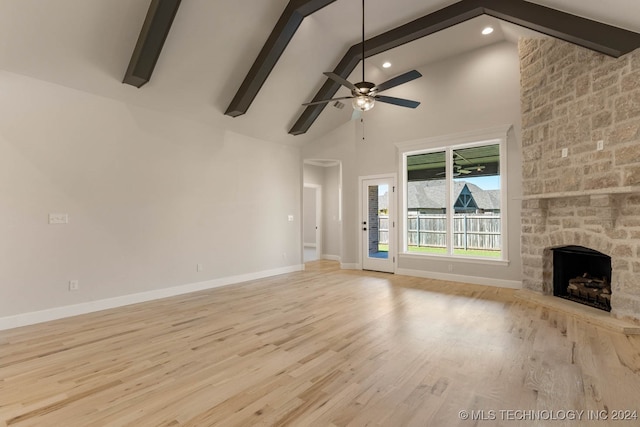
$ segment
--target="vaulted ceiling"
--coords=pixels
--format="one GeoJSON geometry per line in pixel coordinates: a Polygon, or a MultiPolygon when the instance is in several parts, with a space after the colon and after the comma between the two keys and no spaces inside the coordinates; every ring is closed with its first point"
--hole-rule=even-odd
{"type": "MultiPolygon", "coordinates": [[[[147,83],[140,88],[122,83],[135,53],[137,41],[149,10],[151,0],[58,0],[51,2],[36,0],[4,1],[0,2],[0,70],[24,75],[82,91],[212,124],[217,129],[232,130],[262,139],[297,144],[312,140],[350,119],[349,109],[325,108],[305,134],[293,137],[289,133],[305,110],[301,105],[314,97],[325,82],[322,72],[334,70],[350,47],[358,43],[360,36],[360,2],[351,0],[326,1],[327,5],[301,19],[298,28],[244,114],[235,118],[225,115],[265,43],[290,2],[286,0],[205,0],[173,1],[178,7],[160,54],[147,83]]],[[[455,55],[501,41],[515,42],[520,34],[531,34],[521,27],[487,15],[482,15],[429,36],[367,59],[367,74],[383,79],[455,55]],[[498,29],[491,36],[480,37],[479,30],[490,24],[498,29]],[[388,71],[379,67],[385,59],[394,63],[388,71]]],[[[367,0],[366,35],[368,39],[456,3],[451,0],[367,0]]],[[[640,33],[640,2],[633,0],[538,0],[534,3],[640,33]]]]}

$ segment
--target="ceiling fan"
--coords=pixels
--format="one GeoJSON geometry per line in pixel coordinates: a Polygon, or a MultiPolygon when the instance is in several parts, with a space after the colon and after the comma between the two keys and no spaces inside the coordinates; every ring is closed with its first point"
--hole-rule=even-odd
{"type": "MultiPolygon", "coordinates": [[[[468,160],[458,152],[453,153],[454,158],[453,163],[453,171],[452,176],[468,175],[475,171],[476,172],[482,172],[487,166],[478,164],[474,166],[472,166],[470,161],[468,160]],[[467,162],[468,166],[463,166],[457,163],[460,160],[467,162]]],[[[438,175],[444,175],[447,173],[443,171],[436,174],[438,175]]]]}
{"type": "Polygon", "coordinates": [[[351,96],[342,97],[311,102],[302,104],[304,106],[321,104],[341,100],[352,99],[352,104],[355,111],[368,111],[375,105],[375,101],[378,101],[409,108],[416,108],[421,102],[406,99],[386,96],[378,94],[381,92],[416,79],[422,76],[418,71],[413,70],[397,76],[378,85],[365,81],[365,50],[364,45],[365,39],[364,16],[364,0],[362,2],[362,81],[354,84],[332,72],[323,72],[327,77],[351,90],[351,96]]]}
{"type": "MultiPolygon", "coordinates": [[[[458,164],[454,163],[452,176],[456,176],[465,175],[472,173],[472,171],[458,164]]],[[[445,175],[446,173],[445,171],[435,174],[438,175],[445,175]]]]}

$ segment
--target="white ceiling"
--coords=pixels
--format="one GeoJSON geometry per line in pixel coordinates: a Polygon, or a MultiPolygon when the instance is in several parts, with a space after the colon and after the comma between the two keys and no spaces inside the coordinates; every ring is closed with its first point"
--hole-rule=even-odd
{"type": "MultiPolygon", "coordinates": [[[[350,119],[350,111],[326,108],[307,134],[294,137],[286,133],[303,110],[300,104],[309,101],[324,81],[322,72],[332,70],[350,46],[360,41],[360,1],[339,0],[305,19],[247,113],[237,118],[230,118],[223,114],[289,0],[191,0],[182,2],[151,81],[140,89],[121,83],[151,0],[0,0],[0,69],[129,103],[184,116],[262,139],[297,144],[314,139],[350,119]]],[[[504,40],[515,42],[525,29],[484,16],[366,60],[368,77],[376,82],[417,67],[493,43],[504,40]],[[491,36],[483,37],[478,32],[489,23],[497,29],[491,36]],[[387,59],[395,65],[384,72],[380,66],[387,59]]],[[[635,31],[640,33],[640,0],[535,0],[540,4],[635,31]]],[[[368,38],[451,4],[455,0],[366,0],[366,34],[368,38]]],[[[358,67],[352,80],[360,81],[358,67]]]]}

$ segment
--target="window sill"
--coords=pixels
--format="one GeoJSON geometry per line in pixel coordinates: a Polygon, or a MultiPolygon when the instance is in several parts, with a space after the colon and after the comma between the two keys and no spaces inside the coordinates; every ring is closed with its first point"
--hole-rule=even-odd
{"type": "Polygon", "coordinates": [[[422,254],[407,252],[403,252],[398,255],[399,258],[414,259],[428,259],[440,261],[449,261],[462,262],[472,264],[486,264],[502,266],[506,266],[510,265],[510,261],[506,260],[489,258],[473,257],[450,255],[426,254],[422,254]]]}

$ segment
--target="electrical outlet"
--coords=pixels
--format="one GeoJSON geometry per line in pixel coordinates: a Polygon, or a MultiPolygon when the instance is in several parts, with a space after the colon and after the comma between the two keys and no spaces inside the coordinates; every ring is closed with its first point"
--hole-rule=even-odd
{"type": "Polygon", "coordinates": [[[197,272],[202,272],[203,270],[203,264],[198,263],[196,268],[197,272]]]}
{"type": "Polygon", "coordinates": [[[68,214],[60,213],[50,213],[49,216],[49,224],[67,224],[68,222],[68,214]]]}
{"type": "Polygon", "coordinates": [[[77,280],[70,280],[69,283],[69,291],[75,291],[79,290],[79,281],[77,280]]]}
{"type": "Polygon", "coordinates": [[[598,140],[597,143],[597,151],[602,151],[604,148],[604,140],[598,140]]]}
{"type": "Polygon", "coordinates": [[[293,222],[294,220],[294,215],[290,215],[292,214],[288,215],[288,220],[289,222],[293,222]]]}
{"type": "Polygon", "coordinates": [[[564,158],[568,157],[568,148],[563,148],[561,152],[561,157],[564,158]]]}

